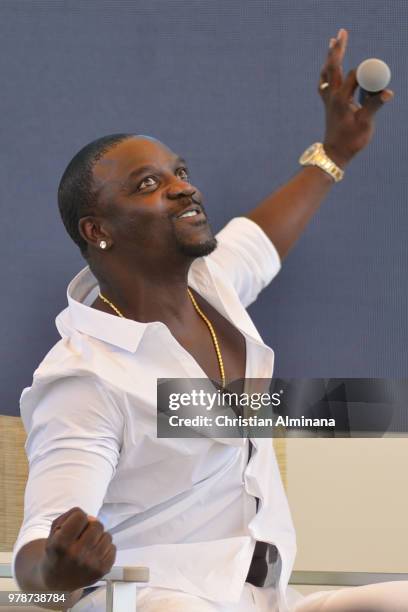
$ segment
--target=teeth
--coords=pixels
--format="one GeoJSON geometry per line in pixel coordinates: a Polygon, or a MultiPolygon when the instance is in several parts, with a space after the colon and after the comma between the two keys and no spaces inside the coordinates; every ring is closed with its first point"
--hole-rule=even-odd
{"type": "Polygon", "coordinates": [[[189,217],[193,216],[198,214],[199,213],[195,210],[191,211],[188,211],[181,215],[180,218],[189,217]]]}

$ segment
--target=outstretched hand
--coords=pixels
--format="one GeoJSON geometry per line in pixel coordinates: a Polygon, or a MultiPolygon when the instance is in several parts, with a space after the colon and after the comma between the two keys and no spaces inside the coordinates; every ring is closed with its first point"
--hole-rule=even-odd
{"type": "Polygon", "coordinates": [[[325,105],[326,127],[324,142],[324,148],[327,153],[339,166],[343,167],[361,150],[370,142],[374,132],[374,117],[379,108],[394,97],[393,92],[388,89],[371,96],[367,96],[362,106],[354,100],[354,94],[358,85],[356,78],[356,69],[350,70],[345,79],[343,78],[342,62],[347,48],[348,34],[346,30],[340,29],[336,38],[331,38],[327,59],[321,71],[318,91],[325,105]],[[326,87],[321,90],[322,83],[329,83],[326,87]]]}

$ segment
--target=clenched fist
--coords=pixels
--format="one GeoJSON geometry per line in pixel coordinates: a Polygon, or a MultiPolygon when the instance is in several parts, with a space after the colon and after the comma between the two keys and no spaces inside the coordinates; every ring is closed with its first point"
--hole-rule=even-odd
{"type": "Polygon", "coordinates": [[[112,536],[105,531],[101,522],[89,516],[79,508],[74,507],[56,519],[52,524],[51,530],[45,546],[45,557],[42,568],[42,575],[45,583],[50,590],[71,591],[90,585],[104,576],[111,568],[114,562],[116,554],[116,548],[112,543],[112,536]]]}

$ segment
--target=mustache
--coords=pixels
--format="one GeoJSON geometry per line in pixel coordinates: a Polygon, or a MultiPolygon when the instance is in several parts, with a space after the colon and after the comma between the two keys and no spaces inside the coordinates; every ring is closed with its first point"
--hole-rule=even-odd
{"type": "Polygon", "coordinates": [[[177,215],[181,213],[185,210],[194,205],[198,206],[203,213],[207,216],[206,212],[201,195],[196,192],[188,196],[186,195],[180,196],[178,199],[178,210],[174,212],[169,216],[177,215]]]}

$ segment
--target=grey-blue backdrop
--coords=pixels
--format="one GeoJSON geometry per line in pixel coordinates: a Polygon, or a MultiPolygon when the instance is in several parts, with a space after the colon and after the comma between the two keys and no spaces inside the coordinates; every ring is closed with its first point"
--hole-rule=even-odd
{"type": "Polygon", "coordinates": [[[185,0],[115,1],[1,0],[0,9],[1,233],[1,413],[18,414],[18,398],[23,387],[30,384],[33,370],[58,337],[53,320],[66,303],[66,284],[85,263],[60,222],[56,200],[57,184],[68,161],[82,145],[104,134],[125,131],[154,135],[188,159],[195,183],[201,188],[216,231],[231,217],[247,211],[296,172],[298,155],[309,145],[323,137],[323,109],[315,89],[329,39],[343,26],[351,33],[346,70],[368,57],[381,57],[391,65],[396,99],[380,113],[375,141],[348,168],[344,182],[337,184],[277,278],[250,310],[266,342],[276,350],[276,373],[282,376],[346,377],[353,376],[407,377],[407,366],[407,138],[407,29],[408,3],[404,0],[259,0],[197,1],[185,0]]]}

